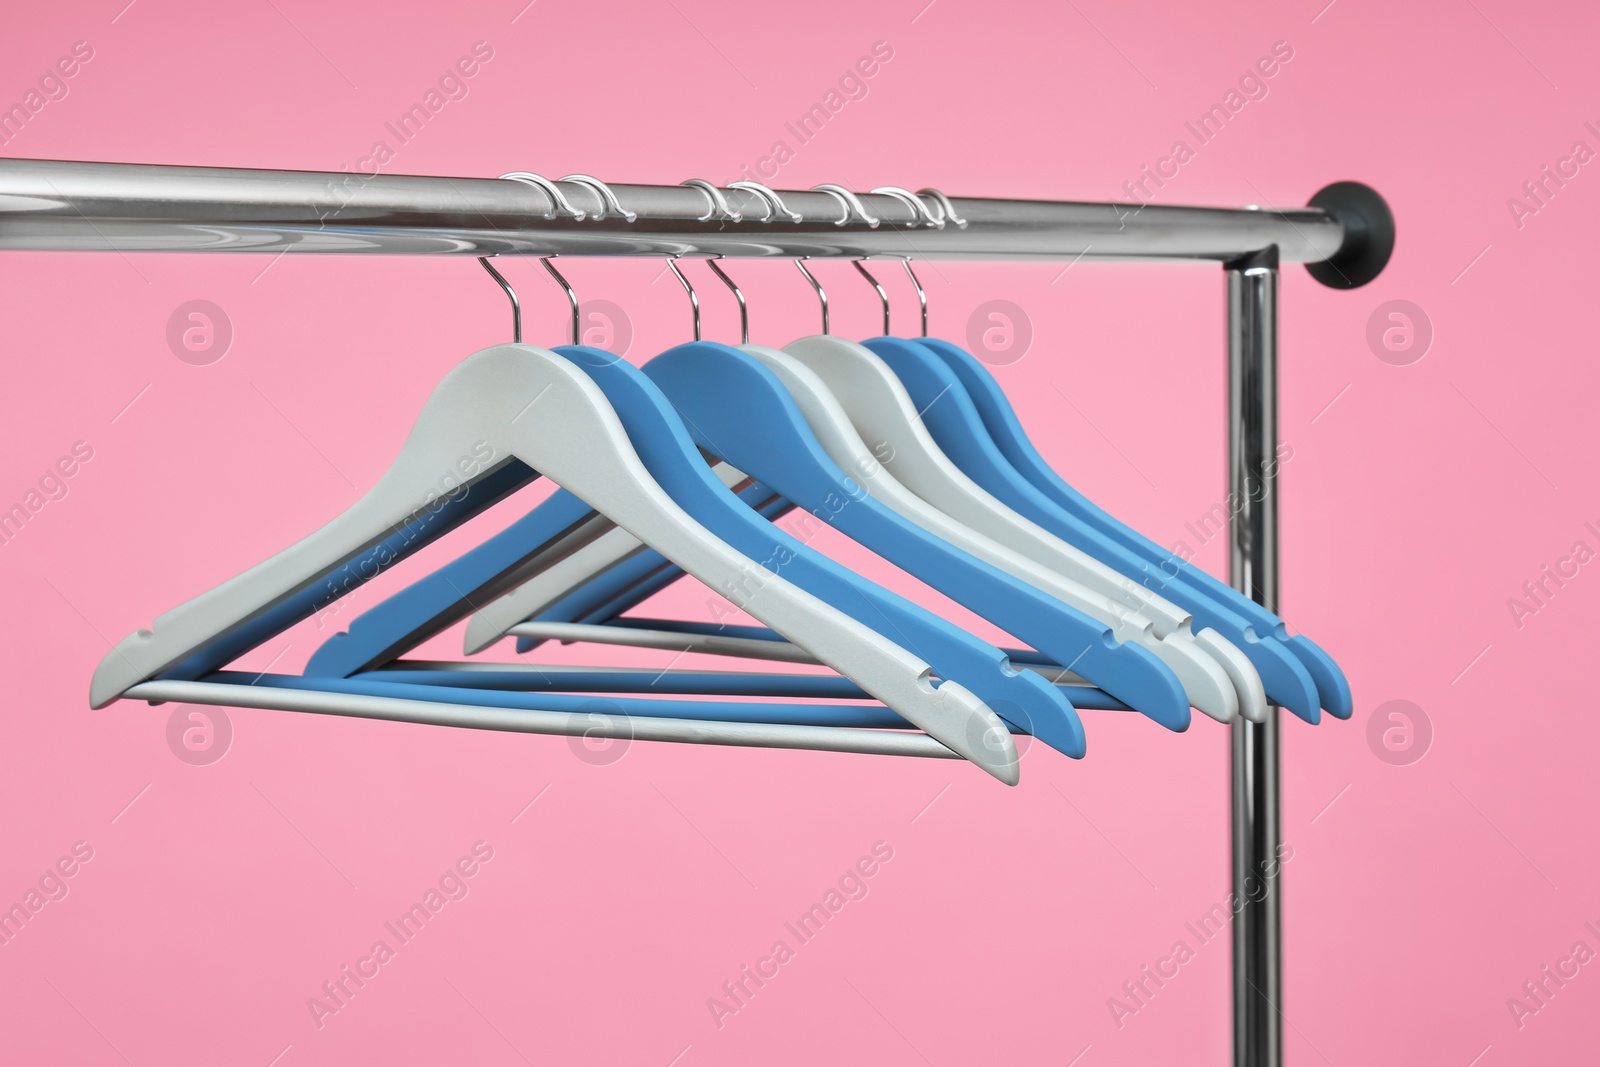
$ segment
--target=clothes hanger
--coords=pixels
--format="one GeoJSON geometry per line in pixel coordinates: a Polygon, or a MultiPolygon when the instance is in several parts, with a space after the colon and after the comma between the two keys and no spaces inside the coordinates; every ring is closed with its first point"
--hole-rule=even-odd
{"type": "MultiPolygon", "coordinates": [[[[1120,604],[1154,622],[1156,636],[1187,643],[1192,632],[1185,611],[1152,594],[1141,595],[1137,588],[1054,531],[1035,524],[1041,516],[1032,511],[1014,512],[1022,503],[1007,494],[1016,484],[974,483],[937,446],[924,448],[938,439],[922,432],[921,416],[950,389],[960,391],[956,382],[944,382],[941,388],[913,398],[916,409],[902,402],[879,414],[911,428],[898,437],[913,448],[909,457],[891,447],[890,461],[919,468],[924,488],[939,495],[938,502],[972,525],[974,517],[989,524],[982,529],[997,538],[1006,530],[1022,539],[1006,542],[1120,604]]],[[[1245,656],[1218,634],[1203,632],[1193,636],[1199,648],[1217,662],[1234,687],[1246,718],[1259,721],[1266,717],[1265,693],[1259,676],[1245,656]]],[[[848,342],[808,339],[808,343],[832,354],[848,381],[894,373],[905,376],[892,358],[887,372],[880,360],[848,342]]],[[[950,425],[946,418],[941,425],[953,442],[970,449],[986,445],[986,435],[980,423],[950,425]]],[[[931,225],[943,225],[915,194],[887,186],[873,191],[893,195],[910,206],[931,225]]],[[[887,293],[859,260],[854,267],[878,294],[887,330],[889,314],[887,293]]],[[[872,222],[857,198],[838,195],[846,220],[854,213],[872,222]]],[[[1020,484],[1020,477],[1002,470],[993,472],[1000,479],[1020,484]]],[[[827,333],[827,307],[823,306],[824,337],[827,333]]],[[[927,305],[921,297],[924,320],[927,305]]],[[[943,407],[933,415],[945,415],[943,407]]]]}
{"type": "MultiPolygon", "coordinates": [[[[1012,668],[999,650],[887,591],[873,587],[848,570],[809,548],[733,498],[744,531],[733,530],[731,520],[701,516],[716,532],[754,557],[772,561],[772,568],[869,626],[879,627],[932,663],[940,677],[958,680],[1001,717],[1069,755],[1082,755],[1084,742],[1081,724],[1063,692],[1036,675],[1012,668]],[[753,555],[759,546],[767,549],[766,556],[753,555]]],[[[562,354],[583,365],[617,408],[627,410],[629,430],[658,480],[694,515],[712,489],[728,494],[682,429],[670,404],[638,369],[611,354],[575,346],[561,349],[562,354]],[[675,438],[674,471],[654,466],[668,447],[664,438],[670,432],[675,438]],[[659,420],[654,426],[645,423],[650,414],[659,420]]]]}
{"type": "MultiPolygon", "coordinates": [[[[1099,585],[1092,590],[1110,605],[1100,619],[1148,647],[1179,677],[1193,706],[1222,722],[1230,721],[1240,710],[1240,690],[1230,673],[1248,674],[1228,658],[1227,643],[1217,636],[1190,633],[1181,613],[1163,636],[1141,609],[1143,589],[1132,582],[1124,589],[1115,575],[1106,581],[1100,565],[1010,510],[973,483],[940,452],[895,374],[871,349],[826,333],[791,343],[783,348],[815,371],[842,402],[863,438],[886,443],[885,465],[900,482],[954,518],[1082,586],[1085,578],[1099,585]]],[[[821,287],[801,263],[801,272],[819,293],[821,287]]],[[[1265,715],[1264,703],[1251,702],[1252,715],[1265,715]]],[[[824,330],[827,326],[826,306],[823,302],[824,330]]]]}
{"type": "MultiPolygon", "coordinates": [[[[581,346],[565,346],[559,351],[589,373],[623,417],[645,463],[660,482],[699,519],[753,557],[777,561],[777,569],[866,624],[880,626],[923,654],[945,678],[958,679],[1006,720],[1070,755],[1083,752],[1082,726],[1062,691],[1031,672],[1014,671],[999,651],[935,615],[880,588],[812,550],[760,517],[733,496],[706,464],[678,413],[647,374],[609,353],[581,346]]],[[[698,297],[671,259],[668,264],[691,297],[696,337],[700,334],[698,297]]]]}
{"type": "Polygon", "coordinates": [[[924,336],[914,339],[943,361],[956,374],[973,401],[990,436],[1010,465],[1067,513],[1125,550],[1121,553],[1096,553],[1102,560],[1151,589],[1166,593],[1192,611],[1198,624],[1216,629],[1251,657],[1266,684],[1269,697],[1282,704],[1284,694],[1302,686],[1302,682],[1277,678],[1278,665],[1266,662],[1272,642],[1285,646],[1312,678],[1320,707],[1339,718],[1349,718],[1353,707],[1348,681],[1332,658],[1305,635],[1288,635],[1282,618],[1197,567],[1190,566],[1097,507],[1056,473],[1033,446],[998,382],[974,356],[952,343],[924,336]]]}
{"type": "MultiPolygon", "coordinates": [[[[882,554],[913,574],[919,573],[973,610],[983,613],[970,585],[965,595],[948,587],[957,575],[978,586],[978,599],[991,594],[981,583],[998,587],[1013,600],[991,602],[991,621],[1028,641],[1059,663],[1073,663],[1079,675],[1138,709],[1149,695],[1181,710],[1179,722],[1186,724],[1188,707],[1176,678],[1140,645],[1123,645],[1114,650],[1124,656],[1137,649],[1138,672],[1159,674],[1159,687],[1145,697],[1104,678],[1117,675],[1115,657],[1101,665],[1115,641],[1104,626],[1070,605],[1078,593],[1042,570],[963,529],[898,485],[858,437],[843,410],[811,371],[783,352],[748,343],[748,316],[742,293],[713,260],[708,263],[734,294],[741,308],[741,344],[738,350],[778,380],[774,383],[748,362],[741,365],[728,351],[669,354],[646,365],[646,374],[671,376],[679,388],[667,390],[706,451],[730,448],[763,463],[771,473],[754,470],[762,485],[782,493],[790,504],[826,513],[826,497],[850,494],[851,504],[824,519],[882,554]],[[691,390],[697,359],[706,359],[712,377],[728,394],[691,390]],[[1076,631],[1082,635],[1076,651],[1056,636],[1076,631]],[[929,552],[923,559],[896,542],[897,537],[929,552]],[[810,489],[791,472],[809,470],[810,489]]],[[[1151,712],[1158,721],[1169,721],[1161,712],[1151,712]]]]}
{"type": "MultiPolygon", "coordinates": [[[[91,688],[91,706],[103,707],[136,685],[181,665],[188,679],[208,675],[225,664],[246,634],[263,641],[265,624],[275,633],[348,590],[325,584],[331,576],[409,531],[416,518],[445,510],[436,506],[441,496],[481,509],[541,472],[714,588],[747,589],[746,610],[812,652],[938,740],[1011,785],[1017,781],[1016,749],[995,714],[959,683],[930,684],[927,663],[744,557],[690,518],[650,476],[600,389],[572,363],[546,350],[513,344],[495,346],[472,355],[446,375],[429,399],[395,461],[372,489],[327,525],[261,564],[158,618],[154,628],[125,637],[99,664],[91,688]],[[499,494],[473,492],[488,482],[499,494]],[[543,401],[535,419],[519,420],[543,401]]],[[[417,535],[408,551],[433,538],[417,535]]],[[[307,678],[308,686],[340,681],[307,678]]]]}
{"type": "Polygon", "coordinates": [[[795,504],[1051,656],[1130,705],[1177,729],[1187,725],[1189,707],[1175,676],[1138,645],[1119,645],[1106,626],[945,542],[886,507],[836,465],[818,443],[793,400],[774,375],[753,358],[727,346],[699,341],[674,348],[646,363],[642,371],[663,390],[702,451],[748,472],[795,504]]]}
{"type": "MultiPolygon", "coordinates": [[[[1307,640],[1290,644],[1287,650],[1273,643],[1273,634],[1284,634],[1282,620],[1206,574],[1207,586],[1186,579],[1204,572],[1167,570],[1173,558],[1084,499],[1049,468],[1027,440],[1000,385],[975,357],[951,343],[927,337],[927,297],[908,259],[901,260],[919,300],[922,336],[914,341],[929,350],[957,375],[956,401],[929,425],[937,441],[948,420],[957,419],[960,431],[952,435],[950,456],[971,475],[996,464],[1020,474],[1062,507],[1069,521],[1054,530],[1117,570],[1153,590],[1165,592],[1191,612],[1200,626],[1215,629],[1231,641],[1255,664],[1270,697],[1278,704],[1302,708],[1320,703],[1334,713],[1349,708],[1348,686],[1332,659],[1307,640]],[[959,446],[974,438],[997,444],[998,453],[976,454],[959,446]],[[1156,580],[1137,550],[1141,544],[1153,555],[1163,576],[1156,580]],[[983,432],[973,422],[959,396],[964,392],[977,408],[983,432]],[[1250,605],[1245,616],[1231,609],[1241,604],[1250,605]],[[1307,697],[1308,683],[1316,689],[1316,698],[1307,697]]],[[[922,203],[904,190],[886,190],[914,203],[922,203]]],[[[875,285],[884,303],[887,335],[887,303],[881,287],[875,285]]],[[[938,380],[940,391],[950,384],[946,378],[938,380]]]]}
{"type": "MultiPolygon", "coordinates": [[[[883,358],[907,389],[928,430],[945,455],[983,488],[1049,533],[1086,552],[1105,565],[1103,573],[1139,574],[1138,562],[1120,544],[1058,507],[1013,468],[995,444],[961,380],[928,344],[884,337],[866,341],[866,346],[883,358]]],[[[1184,598],[1185,586],[1170,590],[1186,601],[1181,607],[1164,597],[1156,597],[1158,607],[1172,609],[1165,617],[1156,609],[1150,614],[1170,625],[1179,613],[1198,607],[1205,616],[1199,636],[1204,640],[1208,630],[1228,643],[1211,646],[1253,704],[1262,718],[1266,711],[1256,694],[1265,694],[1315,723],[1318,692],[1310,675],[1290,651],[1277,644],[1262,644],[1243,618],[1202,598],[1184,598]]],[[[925,322],[926,298],[907,259],[906,270],[918,292],[925,322]]],[[[873,282],[876,290],[887,306],[882,287],[873,282]]]]}
{"type": "MultiPolygon", "coordinates": [[[[1122,546],[1056,508],[1013,469],[995,446],[959,378],[941,361],[919,344],[885,336],[864,344],[884,360],[907,389],[928,430],[944,455],[982,488],[1051,535],[1101,563],[1101,577],[1125,582],[1108,564],[1120,564],[1137,572],[1137,566],[1122,546]]],[[[1213,606],[1196,636],[1219,659],[1239,690],[1249,719],[1260,722],[1266,715],[1267,682],[1271,682],[1273,695],[1301,712],[1315,715],[1316,693],[1310,677],[1291,653],[1277,645],[1261,645],[1242,618],[1213,606]]],[[[1176,604],[1165,597],[1155,597],[1148,614],[1158,620],[1157,633],[1169,632],[1173,623],[1181,623],[1193,604],[1176,604]]],[[[873,285],[883,299],[882,286],[873,285]]]]}
{"type": "MultiPolygon", "coordinates": [[[[803,587],[828,598],[869,626],[886,626],[890,637],[910,642],[940,666],[939,676],[962,682],[980,698],[1003,707],[1002,716],[1076,757],[1083,752],[1082,728],[1063,693],[1033,673],[1010,670],[999,651],[803,547],[733,498],[693,447],[669,405],[636,368],[597,350],[571,345],[558,352],[593,377],[610,398],[651,473],[703,523],[755,559],[781,560],[784,573],[803,587]]],[[[381,666],[421,640],[444,629],[487,595],[505,586],[518,568],[561,563],[552,552],[541,559],[528,549],[584,521],[586,509],[573,498],[553,498],[523,520],[354,621],[347,632],[330,639],[314,657],[307,673],[347,676],[381,666]],[[542,522],[543,534],[536,540],[528,534],[542,522]]],[[[570,304],[576,296],[548,261],[544,266],[567,292],[570,304]]]]}

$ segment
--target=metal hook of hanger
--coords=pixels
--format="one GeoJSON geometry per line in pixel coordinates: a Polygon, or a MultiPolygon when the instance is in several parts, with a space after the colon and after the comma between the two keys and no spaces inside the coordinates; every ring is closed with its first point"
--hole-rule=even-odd
{"type": "Polygon", "coordinates": [[[921,316],[921,337],[928,337],[928,306],[925,292],[911,265],[909,257],[902,258],[904,268],[914,287],[919,300],[921,316]]]}
{"type": "Polygon", "coordinates": [[[775,215],[781,215],[791,223],[798,224],[803,221],[803,216],[789,209],[774,190],[758,182],[743,180],[729,183],[729,187],[751,192],[762,198],[768,209],[761,222],[770,222],[775,215]]]}
{"type": "Polygon", "coordinates": [[[834,224],[841,227],[850,223],[853,214],[857,216],[871,228],[876,229],[881,221],[869,213],[854,192],[836,184],[826,183],[813,186],[811,191],[824,192],[834,197],[844,209],[844,216],[834,224]]]}
{"type": "Polygon", "coordinates": [[[931,228],[942,229],[946,220],[940,216],[935,216],[925,203],[915,194],[904,188],[888,186],[873,188],[872,193],[891,196],[902,201],[912,208],[914,214],[931,228]]]}
{"type": "Polygon", "coordinates": [[[571,309],[572,344],[578,346],[580,334],[580,319],[579,302],[572,287],[551,262],[554,257],[541,257],[541,262],[549,273],[563,289],[568,298],[571,309]]]}
{"type": "Polygon", "coordinates": [[[926,195],[932,198],[939,204],[942,216],[949,221],[955,223],[961,229],[966,229],[968,221],[958,216],[950,199],[940,191],[931,187],[918,190],[918,195],[926,195]]]}
{"type": "Polygon", "coordinates": [[[742,221],[742,214],[731,207],[721,189],[708,181],[696,178],[684,181],[679,185],[698,189],[707,195],[710,205],[708,212],[703,216],[698,217],[697,221],[704,222],[715,219],[737,223],[742,221]]]}
{"type": "Polygon", "coordinates": [[[499,285],[509,298],[512,308],[513,330],[513,342],[521,344],[522,340],[520,302],[517,295],[513,288],[498,270],[491,265],[488,257],[478,257],[478,261],[481,265],[499,285]]]}
{"type": "Polygon", "coordinates": [[[540,189],[550,198],[553,206],[542,216],[548,219],[553,219],[565,215],[581,222],[587,217],[585,212],[573,206],[559,189],[555,183],[537,174],[530,172],[510,172],[500,176],[502,180],[514,180],[540,189]]]}
{"type": "Polygon", "coordinates": [[[889,299],[884,288],[872,274],[865,268],[863,259],[852,260],[853,267],[874,287],[882,303],[883,319],[883,333],[886,337],[891,334],[890,323],[890,308],[889,299]]]}
{"type": "Polygon", "coordinates": [[[740,312],[741,335],[739,344],[749,344],[749,332],[748,309],[746,299],[740,289],[718,264],[718,256],[707,261],[708,266],[730,289],[736,297],[740,312]]]}
{"type": "Polygon", "coordinates": [[[603,205],[602,210],[594,215],[596,220],[604,219],[609,213],[615,213],[631,223],[637,221],[637,214],[630,210],[623,208],[614,193],[605,182],[586,174],[573,174],[560,178],[559,181],[579,184],[592,190],[600,197],[603,205]]]}
{"type": "Polygon", "coordinates": [[[813,288],[818,296],[821,308],[822,334],[827,335],[829,331],[829,310],[827,296],[824,290],[818,281],[804,265],[804,257],[794,260],[796,266],[813,288]]]}
{"type": "Polygon", "coordinates": [[[701,341],[701,322],[700,305],[695,290],[676,264],[677,256],[668,256],[667,263],[668,267],[677,278],[687,293],[691,302],[693,318],[693,333],[695,341],[701,341]]]}

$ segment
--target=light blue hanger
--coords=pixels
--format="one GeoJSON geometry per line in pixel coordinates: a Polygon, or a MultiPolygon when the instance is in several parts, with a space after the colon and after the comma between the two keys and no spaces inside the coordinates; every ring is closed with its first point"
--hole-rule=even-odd
{"type": "Polygon", "coordinates": [[[990,372],[972,354],[946,341],[925,337],[916,339],[956,374],[978,411],[988,434],[1011,467],[1078,521],[1084,531],[1098,533],[1122,548],[1125,552],[1101,552],[1102,541],[1087,539],[1081,545],[1107,564],[1192,611],[1199,625],[1213,627],[1240,647],[1266,679],[1269,668],[1263,666],[1257,645],[1261,642],[1283,643],[1313,678],[1321,707],[1340,719],[1350,718],[1353,704],[1347,679],[1330,656],[1304,635],[1289,636],[1280,617],[1197,567],[1192,567],[1104,512],[1074,489],[1047,464],[1026,435],[1007,397],[990,372]]]}
{"type": "Polygon", "coordinates": [[[1176,676],[1149,650],[1131,643],[1117,644],[1109,628],[949,544],[879,503],[834,463],[811,432],[797,406],[774,374],[757,360],[729,346],[696,341],[676,347],[646,363],[644,373],[661,388],[701,449],[754,477],[800,507],[1019,638],[1136,709],[1173,729],[1188,726],[1189,707],[1176,676]]]}
{"type": "MultiPolygon", "coordinates": [[[[733,547],[906,647],[931,664],[946,678],[966,686],[1007,722],[1074,757],[1085,750],[1081,724],[1062,690],[1030,671],[1013,672],[1001,652],[950,623],[872,583],[799,542],[743,504],[711,471],[672,404],[647,374],[613,354],[581,346],[565,346],[556,350],[588,373],[615,408],[650,473],[684,510],[733,547]]],[[[695,342],[672,351],[700,348],[704,343],[695,342]]]]}
{"type": "MultiPolygon", "coordinates": [[[[930,433],[947,456],[982,488],[1039,526],[1087,551],[1092,544],[1095,555],[1137,569],[1137,562],[1125,549],[1067,513],[1011,468],[988,434],[967,391],[954,372],[926,346],[900,338],[880,337],[863,343],[885,361],[904,384],[930,433]]],[[[1249,640],[1247,624],[1236,614],[1213,608],[1207,612],[1232,630],[1217,629],[1247,656],[1260,675],[1269,699],[1314,724],[1320,718],[1318,696],[1313,679],[1297,659],[1278,643],[1249,640]]],[[[1181,606],[1193,613],[1195,609],[1187,602],[1181,606]]]]}
{"type": "MultiPolygon", "coordinates": [[[[1087,538],[1084,547],[1110,566],[1188,608],[1202,626],[1212,626],[1248,655],[1265,681],[1272,668],[1258,661],[1265,659],[1256,643],[1271,640],[1285,644],[1312,679],[1322,708],[1337,717],[1349,719],[1353,706],[1348,681],[1331,656],[1303,635],[1288,636],[1283,621],[1272,612],[1198,568],[1191,568],[1078,493],[1046,462],[1028,438],[1000,384],[976,357],[952,343],[929,337],[927,296],[908,258],[902,263],[919,299],[921,334],[916,340],[953,370],[975,405],[988,435],[1012,468],[1079,522],[1087,538]],[[1094,534],[1101,534],[1127,551],[1102,554],[1095,550],[1106,545],[1094,534]]],[[[883,303],[885,334],[889,334],[888,299],[881,286],[857,263],[857,267],[877,291],[883,303]]],[[[901,196],[918,211],[927,211],[916,197],[901,196]]]]}

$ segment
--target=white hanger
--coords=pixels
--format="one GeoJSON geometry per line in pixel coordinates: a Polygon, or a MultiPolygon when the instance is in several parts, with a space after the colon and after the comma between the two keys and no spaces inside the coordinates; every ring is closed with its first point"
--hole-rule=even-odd
{"type": "Polygon", "coordinates": [[[1068,603],[1112,627],[1119,641],[1134,640],[1146,646],[1174,671],[1194,707],[1225,723],[1244,710],[1252,720],[1266,718],[1266,701],[1259,677],[1242,653],[1214,631],[1191,632],[1191,616],[1011,510],[966,476],[936,445],[899,378],[875,353],[860,344],[832,335],[819,335],[792,342],[783,350],[815,372],[843,407],[862,438],[883,443],[884,465],[901,485],[964,525],[1051,570],[1078,592],[1068,603]]]}
{"type": "Polygon", "coordinates": [[[515,459],[539,471],[707,585],[737,599],[748,612],[853,681],[914,724],[1009,785],[1018,782],[1018,753],[1002,721],[967,689],[948,681],[934,688],[928,664],[734,550],[692,519],[650,476],[604,395],[582,370],[551,351],[509,343],[477,352],[448,373],[426,403],[397,458],[373,488],[328,524],[270,559],[159,617],[153,628],[126,637],[99,663],[91,688],[91,706],[104,707],[141,682],[151,679],[394,533],[446,491],[515,459]],[[476,466],[474,475],[463,478],[464,462],[476,466]]]}

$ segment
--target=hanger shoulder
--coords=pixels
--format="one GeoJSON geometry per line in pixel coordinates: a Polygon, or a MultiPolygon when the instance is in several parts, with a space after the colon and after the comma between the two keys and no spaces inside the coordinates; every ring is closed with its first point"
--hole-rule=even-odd
{"type": "Polygon", "coordinates": [[[1197,624],[1215,627],[1249,655],[1266,683],[1269,697],[1303,715],[1305,681],[1290,665],[1279,663],[1275,644],[1282,643],[1310,675],[1322,706],[1337,717],[1347,718],[1351,710],[1350,685],[1330,657],[1306,637],[1288,638],[1282,620],[1264,607],[1116,520],[1068,484],[1045,460],[1032,443],[1000,385],[976,357],[948,341],[922,337],[916,340],[954,371],[968,391],[993,441],[1017,471],[1064,509],[1127,550],[1134,560],[1117,568],[1155,591],[1188,590],[1200,601],[1179,600],[1195,614],[1197,624]],[[1217,606],[1218,614],[1206,610],[1206,602],[1217,606]],[[1226,618],[1219,612],[1232,612],[1238,621],[1226,618]],[[1251,646],[1257,642],[1265,646],[1259,652],[1251,646]]]}
{"type": "Polygon", "coordinates": [[[1142,613],[1156,624],[1156,633],[1163,638],[1209,630],[1212,636],[1198,643],[1235,682],[1243,714],[1254,721],[1267,715],[1267,694],[1298,713],[1315,711],[1314,684],[1289,649],[1257,640],[1247,621],[1182,583],[1154,585],[1140,581],[1147,572],[1122,541],[1108,536],[1101,524],[1093,523],[1063,506],[1018,471],[998,445],[967,382],[977,376],[987,382],[990,395],[999,388],[970,358],[959,365],[969,372],[961,375],[951,364],[953,345],[879,338],[869,343],[906,383],[914,400],[926,404],[930,432],[953,463],[1058,546],[1069,546],[1085,566],[1073,575],[1088,585],[1142,613]]]}
{"type": "MultiPolygon", "coordinates": [[[[533,397],[520,395],[526,386],[504,357],[492,349],[462,363],[447,374],[430,397],[396,459],[374,487],[333,520],[275,556],[159,617],[151,630],[141,630],[119,642],[97,667],[91,686],[91,706],[100,708],[120,696],[129,686],[162,673],[208,644],[224,639],[295,594],[327,582],[340,566],[432,515],[471,500],[472,484],[515,460],[505,441],[477,430],[480,420],[474,412],[499,412],[514,403],[528,403],[533,397]]],[[[325,589],[325,603],[345,593],[336,584],[325,589]]]]}

